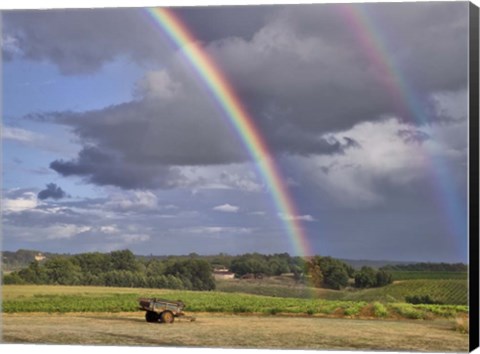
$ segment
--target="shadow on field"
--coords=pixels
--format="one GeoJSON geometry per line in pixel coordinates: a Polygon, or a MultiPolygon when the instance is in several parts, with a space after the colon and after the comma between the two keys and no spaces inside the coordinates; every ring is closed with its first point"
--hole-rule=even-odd
{"type": "Polygon", "coordinates": [[[117,341],[119,340],[123,342],[126,340],[129,340],[129,342],[138,343],[138,345],[161,345],[159,344],[166,345],[157,340],[153,340],[145,336],[137,336],[122,334],[117,334],[109,332],[98,332],[98,334],[107,338],[114,339],[117,341]]]}
{"type": "MultiPolygon", "coordinates": [[[[144,315],[138,315],[140,316],[134,318],[130,317],[123,317],[119,315],[118,316],[109,316],[87,315],[82,315],[81,317],[83,318],[90,319],[98,321],[98,320],[111,321],[121,322],[134,323],[141,323],[147,325],[160,325],[164,326],[169,324],[163,324],[159,322],[157,323],[147,323],[144,315]]],[[[175,318],[175,323],[179,323],[194,322],[189,319],[185,318],[177,318],[176,320],[175,318]]]]}
{"type": "Polygon", "coordinates": [[[146,323],[144,316],[143,316],[136,318],[123,317],[103,316],[96,316],[92,315],[92,316],[87,315],[81,317],[95,320],[116,321],[126,322],[133,323],[146,323]]]}

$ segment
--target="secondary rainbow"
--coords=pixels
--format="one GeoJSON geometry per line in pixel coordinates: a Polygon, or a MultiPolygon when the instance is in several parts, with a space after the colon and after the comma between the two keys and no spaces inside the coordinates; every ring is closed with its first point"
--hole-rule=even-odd
{"type": "Polygon", "coordinates": [[[283,221],[290,240],[296,252],[302,256],[309,255],[311,250],[303,228],[298,217],[297,209],[288,191],[274,159],[252,118],[247,111],[235,91],[211,56],[204,50],[186,26],[176,15],[173,11],[167,8],[147,8],[147,12],[169,38],[182,52],[185,58],[222,109],[231,124],[232,124],[256,165],[258,170],[270,192],[276,207],[283,221]]]}
{"type": "MultiPolygon", "coordinates": [[[[429,122],[428,117],[429,113],[422,102],[422,97],[418,95],[402,71],[400,66],[389,52],[387,44],[387,40],[369,12],[368,7],[375,4],[343,4],[339,6],[340,16],[343,17],[345,23],[355,35],[361,49],[364,54],[380,73],[381,83],[389,93],[396,110],[400,116],[416,125],[426,126],[429,122]]],[[[458,243],[467,241],[467,216],[465,208],[459,200],[458,192],[454,188],[453,178],[444,161],[438,157],[434,158],[434,154],[425,143],[424,148],[418,151],[425,155],[426,168],[432,176],[432,184],[438,195],[450,235],[458,242],[451,246],[458,248],[457,252],[462,248],[458,243]]]]}

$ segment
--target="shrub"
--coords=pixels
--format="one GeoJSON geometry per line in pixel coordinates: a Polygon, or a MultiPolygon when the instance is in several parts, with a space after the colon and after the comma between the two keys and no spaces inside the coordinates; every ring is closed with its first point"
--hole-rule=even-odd
{"type": "Polygon", "coordinates": [[[9,274],[3,275],[3,279],[2,283],[5,285],[16,284],[23,284],[27,283],[17,274],[19,273],[13,273],[9,274]]]}
{"type": "Polygon", "coordinates": [[[233,308],[233,312],[236,313],[244,313],[249,312],[249,309],[247,307],[243,306],[236,306],[234,307],[233,308]]]}
{"type": "Polygon", "coordinates": [[[365,266],[361,268],[361,269],[355,276],[355,287],[360,288],[367,288],[376,286],[376,275],[374,270],[370,267],[365,266]]]}
{"type": "Polygon", "coordinates": [[[383,304],[379,302],[375,302],[373,305],[373,312],[376,318],[377,317],[386,317],[388,314],[388,312],[386,308],[383,304]]]}
{"type": "Polygon", "coordinates": [[[412,295],[410,296],[406,296],[405,299],[407,303],[416,304],[443,304],[439,301],[434,299],[429,295],[412,295]]]}
{"type": "Polygon", "coordinates": [[[382,287],[392,283],[392,275],[384,270],[376,271],[370,267],[364,266],[355,276],[355,287],[360,288],[382,287]]]}
{"type": "Polygon", "coordinates": [[[268,308],[268,313],[272,315],[275,315],[280,312],[280,309],[276,308],[270,308],[269,310],[268,308]]]}
{"type": "Polygon", "coordinates": [[[396,304],[391,306],[396,310],[396,312],[399,314],[404,317],[411,319],[422,319],[424,316],[423,312],[413,307],[413,305],[409,304],[396,304]]]}
{"type": "Polygon", "coordinates": [[[376,274],[376,286],[378,287],[385,286],[392,283],[393,281],[392,275],[384,270],[379,270],[376,274]]]}

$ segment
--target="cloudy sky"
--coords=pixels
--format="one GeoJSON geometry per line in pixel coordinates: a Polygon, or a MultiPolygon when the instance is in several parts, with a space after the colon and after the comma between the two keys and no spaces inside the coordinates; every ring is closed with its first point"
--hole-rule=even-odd
{"type": "Polygon", "coordinates": [[[4,251],[24,248],[55,252],[108,251],[127,248],[138,254],[189,254],[298,252],[287,233],[283,219],[296,219],[302,224],[311,247],[310,253],[355,259],[378,259],[457,262],[467,260],[467,116],[468,2],[442,3],[407,3],[176,8],[175,13],[190,29],[201,47],[218,64],[250,114],[274,158],[299,214],[285,215],[275,208],[270,189],[232,125],[183,55],[182,49],[174,45],[143,9],[50,10],[46,11],[3,11],[2,26],[3,111],[2,116],[3,163],[2,231],[4,251]]]}

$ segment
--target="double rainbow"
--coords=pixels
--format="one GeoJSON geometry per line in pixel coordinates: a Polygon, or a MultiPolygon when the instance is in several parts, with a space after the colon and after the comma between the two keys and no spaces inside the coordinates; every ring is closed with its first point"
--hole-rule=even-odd
{"type": "Polygon", "coordinates": [[[256,125],[239,98],[234,89],[226,79],[225,76],[214,61],[198,43],[195,38],[186,26],[172,11],[166,8],[148,8],[147,12],[176,46],[181,49],[183,55],[208,90],[215,99],[238,134],[250,155],[270,192],[276,207],[284,222],[287,233],[296,253],[302,256],[309,255],[311,250],[305,233],[300,222],[295,204],[287,189],[282,176],[268,147],[256,125]]]}

